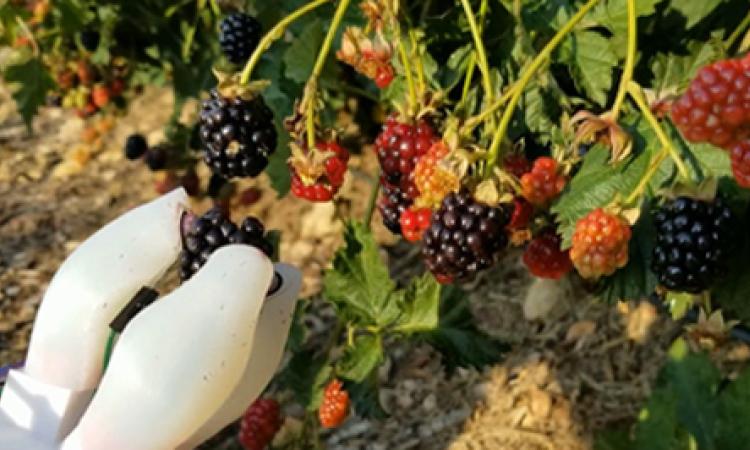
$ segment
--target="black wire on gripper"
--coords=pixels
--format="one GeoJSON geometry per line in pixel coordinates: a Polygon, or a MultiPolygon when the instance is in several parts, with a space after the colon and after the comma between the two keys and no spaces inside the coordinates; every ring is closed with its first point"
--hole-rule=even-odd
{"type": "Polygon", "coordinates": [[[159,294],[156,290],[150,287],[143,286],[121,310],[110,323],[109,326],[113,331],[119,334],[123,331],[125,327],[134,317],[158,298],[159,294]]]}

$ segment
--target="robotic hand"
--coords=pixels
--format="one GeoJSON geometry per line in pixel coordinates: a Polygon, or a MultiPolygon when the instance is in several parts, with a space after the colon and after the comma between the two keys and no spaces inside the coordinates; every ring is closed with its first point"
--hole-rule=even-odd
{"type": "Polygon", "coordinates": [[[204,267],[186,283],[137,314],[123,330],[105,372],[102,364],[110,332],[109,325],[143,286],[151,286],[173,264],[181,249],[181,222],[188,201],[181,188],[123,215],[87,239],[62,264],[50,284],[37,315],[24,368],[11,370],[0,398],[0,448],[8,450],[186,450],[194,448],[243,414],[246,407],[262,392],[281,360],[301,282],[300,273],[290,265],[273,264],[263,253],[247,245],[229,245],[216,251],[204,267]]]}

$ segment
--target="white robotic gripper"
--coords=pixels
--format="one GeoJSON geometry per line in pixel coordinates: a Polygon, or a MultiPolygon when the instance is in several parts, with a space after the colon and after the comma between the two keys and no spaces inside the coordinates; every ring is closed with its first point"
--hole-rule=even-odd
{"type": "Polygon", "coordinates": [[[102,364],[111,321],[143,286],[153,285],[175,261],[181,248],[180,223],[188,201],[182,188],[129,212],[102,228],[78,247],[59,268],[47,290],[36,319],[24,368],[11,370],[0,398],[0,449],[7,450],[183,450],[192,449],[241,416],[247,406],[260,394],[280,364],[301,282],[297,269],[283,264],[274,265],[261,251],[246,245],[228,245],[216,251],[198,273],[174,291],[144,309],[130,321],[119,338],[105,373],[102,364]],[[279,282],[272,294],[268,293],[275,277],[279,282]]]}

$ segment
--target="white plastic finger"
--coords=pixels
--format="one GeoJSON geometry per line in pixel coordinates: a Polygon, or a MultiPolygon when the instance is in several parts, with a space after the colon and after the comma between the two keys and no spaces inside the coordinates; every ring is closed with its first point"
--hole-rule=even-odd
{"type": "Polygon", "coordinates": [[[102,359],[108,332],[108,324],[139,288],[160,278],[178,256],[181,246],[180,221],[187,203],[186,192],[180,188],[149,203],[134,209],[105,226],[81,244],[62,264],[49,285],[36,318],[24,372],[41,381],[66,388],[82,390],[94,388],[101,377],[102,359]]]}
{"type": "Polygon", "coordinates": [[[173,450],[211,417],[223,405],[244,372],[264,298],[273,277],[273,266],[265,255],[253,247],[242,245],[229,245],[216,251],[196,275],[169,295],[151,305],[133,319],[125,329],[113,353],[110,364],[90,405],[79,424],[63,443],[62,450],[173,450]]]}
{"type": "Polygon", "coordinates": [[[276,371],[281,361],[293,318],[294,310],[302,282],[300,271],[293,267],[285,264],[275,264],[275,271],[280,275],[282,282],[280,289],[266,298],[256,328],[254,343],[242,378],[230,395],[226,403],[202,426],[185,442],[177,450],[190,450],[202,443],[241,416],[250,404],[261,394],[276,371]]]}

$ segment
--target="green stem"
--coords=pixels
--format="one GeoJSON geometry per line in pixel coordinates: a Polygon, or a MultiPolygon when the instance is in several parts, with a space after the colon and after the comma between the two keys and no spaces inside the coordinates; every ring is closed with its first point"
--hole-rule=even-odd
{"type": "Polygon", "coordinates": [[[308,147],[308,151],[312,152],[315,148],[315,124],[316,110],[317,84],[331,49],[332,44],[344,15],[351,0],[340,0],[329,28],[323,42],[308,82],[308,89],[305,95],[307,100],[306,109],[306,131],[308,147]]]}
{"type": "Polygon", "coordinates": [[[686,180],[691,179],[686,165],[680,156],[679,153],[651,111],[642,93],[639,85],[631,80],[628,86],[628,92],[633,99],[656,134],[660,142],[672,158],[682,178],[686,180]]]}
{"type": "Polygon", "coordinates": [[[370,229],[376,203],[377,198],[380,190],[379,172],[376,177],[368,199],[367,208],[363,219],[365,228],[369,230],[370,229]]]}
{"type": "Polygon", "coordinates": [[[655,155],[654,159],[651,162],[649,167],[637,186],[631,194],[625,199],[625,204],[632,204],[645,190],[653,175],[656,173],[664,159],[668,156],[668,150],[664,146],[661,151],[655,155]]]}
{"type": "Polygon", "coordinates": [[[601,0],[589,0],[556,34],[545,46],[535,58],[524,72],[518,82],[517,87],[504,112],[499,125],[496,130],[490,147],[488,151],[488,157],[485,169],[485,176],[489,176],[493,171],[499,156],[500,147],[506,133],[514,112],[526,87],[534,75],[550,56],[564,38],[584,17],[601,0]]]}
{"type": "Polygon", "coordinates": [[[628,29],[627,52],[625,66],[614,103],[612,109],[612,121],[616,123],[624,100],[625,99],[629,83],[632,79],[635,63],[637,48],[637,17],[635,7],[635,0],[627,0],[628,20],[628,29]]]}
{"type": "Polygon", "coordinates": [[[109,364],[110,359],[113,351],[116,338],[118,334],[113,330],[111,330],[108,337],[106,344],[105,349],[103,360],[103,365],[102,372],[105,372],[109,364]]]}
{"type": "Polygon", "coordinates": [[[297,19],[309,12],[322,5],[333,0],[315,0],[304,5],[291,13],[282,19],[267,33],[263,37],[246,64],[241,74],[240,80],[240,84],[244,85],[248,83],[254,69],[258,63],[262,55],[270,46],[273,42],[282,37],[284,32],[289,25],[297,19]]]}
{"type": "MultiPolygon", "coordinates": [[[[474,55],[477,55],[474,59],[478,65],[480,71],[482,75],[484,88],[487,99],[487,103],[493,103],[493,92],[486,52],[481,37],[482,31],[477,22],[468,0],[461,0],[462,5],[469,24],[475,47],[474,55]]],[[[486,11],[486,0],[483,5],[486,11]]]]}
{"type": "Polygon", "coordinates": [[[414,58],[416,67],[418,88],[419,96],[421,97],[425,94],[426,90],[426,86],[423,66],[417,39],[416,34],[414,30],[410,28],[409,33],[412,54],[414,58]]]}
{"type": "Polygon", "coordinates": [[[403,66],[407,82],[409,97],[408,101],[409,113],[413,113],[417,103],[416,92],[413,78],[411,65],[402,41],[401,37],[399,37],[398,44],[398,50],[402,65],[403,66]]]}
{"type": "Polygon", "coordinates": [[[465,73],[463,86],[461,98],[458,104],[457,108],[463,108],[466,102],[471,87],[471,83],[476,66],[476,54],[472,52],[472,54],[468,57],[470,58],[467,64],[467,68],[465,73]]]}
{"type": "Polygon", "coordinates": [[[487,119],[491,115],[493,114],[504,105],[505,105],[510,98],[514,94],[518,87],[518,84],[514,84],[493,104],[480,113],[466,120],[466,125],[472,128],[487,119]]]}
{"type": "Polygon", "coordinates": [[[745,18],[740,24],[726,40],[724,48],[727,49],[731,49],[736,42],[742,35],[742,34],[749,25],[750,27],[750,13],[745,17],[745,18]]]}

